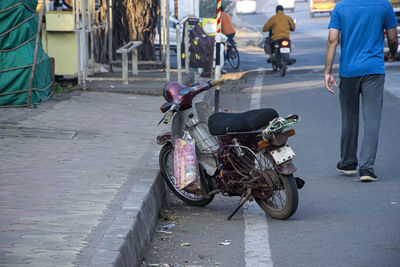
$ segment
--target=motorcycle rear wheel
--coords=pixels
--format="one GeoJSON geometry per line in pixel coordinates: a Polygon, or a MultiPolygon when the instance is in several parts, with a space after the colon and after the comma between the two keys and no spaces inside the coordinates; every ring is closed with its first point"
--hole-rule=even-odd
{"type": "Polygon", "coordinates": [[[280,175],[274,171],[269,170],[275,174],[270,178],[273,182],[274,192],[272,196],[268,199],[263,199],[255,198],[256,202],[265,213],[276,219],[284,220],[289,218],[296,212],[298,205],[298,192],[296,183],[293,175],[280,175]],[[284,196],[281,195],[283,192],[284,196]]]}
{"type": "Polygon", "coordinates": [[[280,70],[280,74],[282,77],[285,76],[286,72],[287,66],[286,62],[283,62],[280,70]]]}
{"type": "Polygon", "coordinates": [[[208,204],[213,200],[214,196],[212,196],[209,198],[205,198],[201,195],[192,194],[180,189],[175,186],[174,167],[174,148],[171,143],[168,143],[163,146],[160,151],[159,156],[159,161],[160,171],[164,180],[175,195],[182,200],[188,204],[194,206],[204,206],[208,204]]]}

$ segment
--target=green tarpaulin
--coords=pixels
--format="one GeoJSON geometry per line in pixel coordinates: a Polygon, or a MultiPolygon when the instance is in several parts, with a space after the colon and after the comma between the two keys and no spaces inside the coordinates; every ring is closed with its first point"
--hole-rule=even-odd
{"type": "MultiPolygon", "coordinates": [[[[34,58],[36,38],[38,29],[38,15],[36,11],[37,1],[31,0],[9,0],[5,1],[1,0],[0,3],[0,106],[20,106],[27,105],[29,85],[34,58]]],[[[50,74],[50,60],[43,50],[41,42],[39,42],[37,57],[36,66],[31,93],[31,104],[37,103],[51,97],[50,87],[51,83],[50,74]]]]}

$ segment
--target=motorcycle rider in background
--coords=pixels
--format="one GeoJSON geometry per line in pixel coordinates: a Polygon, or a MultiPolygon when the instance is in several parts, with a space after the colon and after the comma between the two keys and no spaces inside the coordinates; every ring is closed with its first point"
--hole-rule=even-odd
{"type": "MultiPolygon", "coordinates": [[[[272,50],[271,46],[272,46],[274,42],[284,38],[290,39],[290,31],[294,31],[296,27],[294,22],[292,18],[288,16],[283,13],[284,9],[280,4],[276,8],[276,14],[270,18],[267,22],[263,27],[263,32],[270,32],[269,38],[266,38],[266,43],[265,47],[267,51],[264,51],[270,56],[267,60],[268,64],[272,62],[271,57],[272,50]],[[267,41],[268,43],[270,45],[267,45],[267,41]]],[[[292,59],[287,63],[292,64],[296,61],[292,59]]]]}

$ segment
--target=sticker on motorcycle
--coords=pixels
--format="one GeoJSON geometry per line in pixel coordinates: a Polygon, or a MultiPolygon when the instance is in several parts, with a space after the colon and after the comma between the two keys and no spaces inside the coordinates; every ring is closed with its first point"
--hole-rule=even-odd
{"type": "Polygon", "coordinates": [[[271,151],[271,155],[276,163],[278,165],[290,160],[294,158],[295,156],[295,154],[292,149],[289,145],[286,145],[282,147],[275,150],[271,151]]]}

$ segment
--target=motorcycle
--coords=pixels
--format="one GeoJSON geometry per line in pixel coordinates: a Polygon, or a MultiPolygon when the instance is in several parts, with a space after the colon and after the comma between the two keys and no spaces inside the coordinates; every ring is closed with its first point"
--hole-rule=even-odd
{"type": "Polygon", "coordinates": [[[172,120],[171,130],[162,134],[157,137],[157,143],[162,146],[159,156],[160,171],[165,182],[175,195],[189,205],[204,206],[210,203],[216,194],[220,193],[226,196],[241,196],[237,207],[228,218],[229,221],[245,202],[255,200],[264,212],[276,219],[287,219],[295,213],[298,205],[298,189],[302,188],[304,184],[303,180],[293,175],[296,169],[292,161],[295,155],[292,149],[287,143],[289,137],[295,135],[295,131],[292,127],[301,119],[298,115],[291,115],[285,118],[279,117],[276,110],[269,108],[256,109],[241,113],[233,113],[221,112],[213,113],[207,102],[200,102],[193,104],[193,98],[200,93],[224,82],[222,79],[188,87],[176,82],[167,83],[163,90],[163,95],[166,101],[159,109],[165,114],[160,122],[167,124],[172,120]],[[182,138],[186,131],[195,140],[196,154],[199,164],[199,173],[201,188],[201,194],[195,194],[181,190],[175,186],[174,167],[174,146],[176,138],[182,138]]]}
{"type": "Polygon", "coordinates": [[[272,68],[275,73],[279,70],[281,76],[285,76],[287,68],[287,66],[292,64],[295,63],[295,59],[291,59],[289,56],[291,51],[291,42],[290,40],[285,38],[285,39],[278,40],[273,43],[272,48],[272,54],[271,58],[272,68]]]}
{"type": "MultiPolygon", "coordinates": [[[[267,61],[272,64],[272,68],[275,73],[279,70],[280,74],[282,77],[286,75],[287,66],[295,63],[297,61],[294,59],[289,57],[291,50],[291,40],[287,38],[282,39],[273,41],[270,37],[267,37],[264,42],[264,50],[266,54],[269,54],[269,50],[271,53],[271,59],[267,61]],[[270,46],[272,41],[272,47],[270,46]]],[[[293,23],[297,24],[298,20],[299,19],[295,18],[293,23]]],[[[269,32],[269,36],[273,35],[272,34],[272,30],[269,32]]]]}

